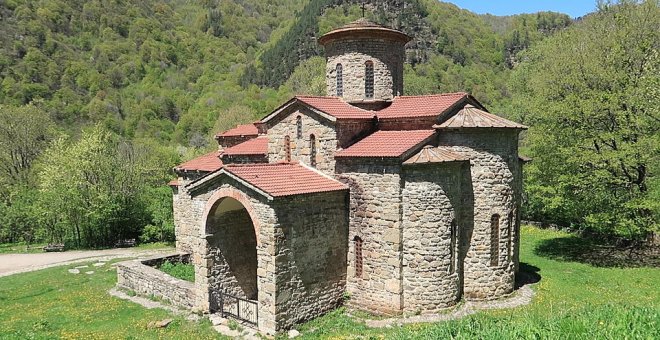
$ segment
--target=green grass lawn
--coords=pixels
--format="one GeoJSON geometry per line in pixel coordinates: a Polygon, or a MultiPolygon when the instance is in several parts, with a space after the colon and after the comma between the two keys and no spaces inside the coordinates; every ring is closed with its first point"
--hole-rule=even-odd
{"type": "Polygon", "coordinates": [[[106,292],[116,284],[116,271],[107,264],[102,267],[91,267],[82,269],[80,274],[71,274],[66,270],[85,264],[77,264],[0,278],[0,339],[186,339],[213,339],[219,336],[211,327],[207,319],[201,322],[191,322],[160,309],[148,310],[134,303],[112,297],[106,292]],[[150,322],[163,320],[171,317],[175,321],[164,329],[148,328],[150,322]],[[83,273],[91,269],[96,273],[89,275],[83,273]]]}
{"type": "MultiPolygon", "coordinates": [[[[651,267],[627,268],[604,266],[583,263],[573,256],[561,256],[562,245],[572,245],[564,251],[574,252],[575,238],[567,234],[531,228],[523,228],[521,258],[523,268],[540,276],[540,281],[533,286],[536,294],[531,305],[515,309],[483,312],[456,321],[431,324],[418,324],[382,329],[371,329],[346,315],[341,309],[299,327],[303,338],[422,339],[456,338],[467,339],[591,339],[599,338],[620,339],[660,339],[660,269],[651,267]]],[[[0,278],[0,339],[50,339],[54,338],[101,339],[151,339],[160,338],[205,339],[218,337],[207,322],[190,322],[178,317],[167,329],[148,329],[149,322],[171,318],[171,314],[162,310],[147,310],[135,304],[111,297],[106,293],[116,282],[115,271],[108,267],[94,268],[95,275],[70,274],[66,271],[74,265],[0,278]]]]}

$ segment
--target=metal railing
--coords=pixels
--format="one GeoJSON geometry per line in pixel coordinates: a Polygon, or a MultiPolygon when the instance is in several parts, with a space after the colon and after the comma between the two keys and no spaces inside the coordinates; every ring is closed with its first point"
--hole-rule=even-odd
{"type": "Polygon", "coordinates": [[[254,301],[237,297],[232,295],[221,292],[220,295],[220,313],[223,318],[231,317],[257,327],[258,325],[258,305],[257,301],[254,301]]]}

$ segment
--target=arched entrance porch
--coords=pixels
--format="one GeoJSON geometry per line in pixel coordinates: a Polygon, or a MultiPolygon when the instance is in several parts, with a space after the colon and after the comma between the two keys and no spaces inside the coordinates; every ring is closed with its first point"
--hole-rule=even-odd
{"type": "Polygon", "coordinates": [[[209,276],[209,299],[211,312],[219,311],[222,294],[226,294],[243,299],[255,301],[258,297],[257,270],[258,265],[257,248],[257,227],[251,214],[251,210],[247,202],[241,202],[240,197],[220,197],[213,204],[207,213],[206,226],[207,254],[210,261],[209,276]]]}

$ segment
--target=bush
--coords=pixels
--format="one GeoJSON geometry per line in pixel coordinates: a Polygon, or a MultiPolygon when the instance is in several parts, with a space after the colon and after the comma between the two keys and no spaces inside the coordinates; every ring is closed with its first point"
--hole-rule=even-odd
{"type": "Polygon", "coordinates": [[[178,263],[173,263],[169,261],[166,261],[158,267],[158,269],[173,277],[183,280],[191,282],[195,281],[194,277],[195,277],[194,267],[192,264],[188,264],[177,262],[178,263]]]}

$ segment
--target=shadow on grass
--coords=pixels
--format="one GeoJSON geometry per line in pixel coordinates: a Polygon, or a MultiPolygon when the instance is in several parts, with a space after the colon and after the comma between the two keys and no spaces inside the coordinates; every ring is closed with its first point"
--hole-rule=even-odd
{"type": "Polygon", "coordinates": [[[521,287],[530,284],[538,283],[541,279],[541,275],[539,274],[540,268],[520,261],[519,267],[519,271],[515,277],[515,289],[519,289],[521,287]]]}
{"type": "Polygon", "coordinates": [[[571,235],[557,238],[544,240],[537,244],[534,250],[536,255],[556,260],[586,263],[596,267],[660,267],[660,257],[657,247],[641,246],[635,245],[622,247],[591,239],[574,235],[571,235]]]}

